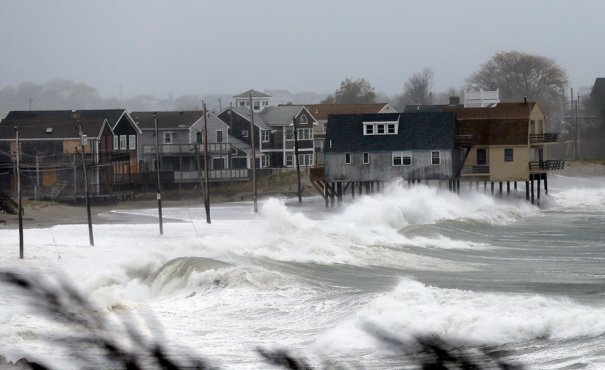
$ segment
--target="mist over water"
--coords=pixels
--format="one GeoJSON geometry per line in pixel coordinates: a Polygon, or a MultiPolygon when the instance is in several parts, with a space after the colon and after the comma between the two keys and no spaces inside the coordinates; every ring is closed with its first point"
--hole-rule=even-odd
{"type": "MultiPolygon", "coordinates": [[[[390,368],[397,364],[364,329],[370,325],[403,337],[435,334],[475,346],[489,345],[512,351],[512,358],[535,368],[585,367],[598,368],[605,365],[605,230],[605,181],[601,178],[582,179],[555,177],[550,181],[550,195],[542,197],[540,207],[527,204],[523,190],[502,197],[463,187],[460,196],[435,187],[392,184],[379,194],[346,199],[341,208],[324,209],[322,198],[306,198],[301,207],[295,200],[270,198],[262,202],[257,215],[249,202],[214,205],[212,225],[205,224],[203,208],[165,208],[164,217],[180,222],[164,223],[165,236],[159,237],[156,224],[95,224],[95,248],[89,247],[86,225],[62,225],[45,229],[28,229],[28,257],[18,269],[30,273],[66,273],[104,312],[153,312],[169,345],[195,348],[225,368],[264,368],[253,350],[259,346],[271,348],[283,347],[337,359],[357,359],[368,368],[390,368]]],[[[56,325],[40,317],[16,315],[24,309],[0,286],[0,323],[7,333],[0,341],[2,349],[25,345],[51,357],[54,350],[39,340],[38,332],[57,329],[56,325]]],[[[10,266],[17,246],[14,230],[0,230],[3,264],[10,266]]],[[[157,210],[143,209],[107,213],[104,218],[154,216],[157,210]]],[[[20,353],[7,349],[7,355],[20,353]]]]}

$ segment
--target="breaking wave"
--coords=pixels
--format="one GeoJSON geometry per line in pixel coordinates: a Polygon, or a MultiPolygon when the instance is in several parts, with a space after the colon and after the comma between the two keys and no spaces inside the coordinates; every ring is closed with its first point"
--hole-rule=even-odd
{"type": "Polygon", "coordinates": [[[568,298],[547,297],[536,295],[485,293],[453,289],[445,289],[428,286],[410,279],[403,279],[393,290],[376,298],[356,313],[355,317],[324,333],[316,343],[320,346],[328,345],[337,338],[339,343],[344,349],[369,348],[375,345],[374,341],[363,329],[369,324],[403,336],[436,334],[442,337],[460,340],[478,344],[492,344],[507,343],[538,338],[560,340],[581,337],[593,337],[605,334],[605,319],[602,307],[597,308],[579,304],[568,298]]]}

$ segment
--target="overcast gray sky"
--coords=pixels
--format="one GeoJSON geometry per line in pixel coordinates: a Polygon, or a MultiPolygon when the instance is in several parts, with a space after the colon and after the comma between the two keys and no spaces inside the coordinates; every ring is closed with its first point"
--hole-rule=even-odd
{"type": "Polygon", "coordinates": [[[567,70],[573,87],[592,85],[596,77],[605,77],[605,1],[575,0],[438,1],[354,0],[211,0],[205,1],[51,0],[3,0],[0,13],[0,87],[15,86],[24,81],[43,83],[55,78],[65,78],[95,86],[104,97],[118,96],[121,84],[124,96],[148,93],[163,97],[173,95],[240,92],[249,89],[286,89],[292,91],[333,92],[345,77],[367,78],[380,93],[395,94],[401,92],[403,84],[410,75],[430,66],[435,72],[434,91],[463,86],[467,77],[496,52],[514,50],[550,57],[567,70]]]}

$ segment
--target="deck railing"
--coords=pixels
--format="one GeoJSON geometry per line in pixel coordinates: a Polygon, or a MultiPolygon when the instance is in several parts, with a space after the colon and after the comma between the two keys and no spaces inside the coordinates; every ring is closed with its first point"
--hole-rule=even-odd
{"type": "Polygon", "coordinates": [[[464,174],[489,174],[490,170],[490,169],[489,165],[468,165],[463,167],[462,172],[464,174]]]}
{"type": "Polygon", "coordinates": [[[530,143],[534,144],[539,143],[554,143],[558,141],[558,133],[546,133],[542,134],[533,134],[529,135],[530,141],[530,143]]]}
{"type": "MultiPolygon", "coordinates": [[[[209,181],[234,180],[242,180],[248,178],[248,169],[222,169],[220,170],[209,170],[209,175],[208,177],[209,181]]],[[[185,182],[196,181],[199,179],[199,175],[197,171],[174,171],[174,182],[185,182]]],[[[202,179],[205,179],[205,174],[203,170],[201,173],[202,179]]]]}
{"type": "MultiPolygon", "coordinates": [[[[160,154],[190,154],[194,153],[194,144],[160,144],[160,154]]],[[[227,143],[208,143],[208,153],[229,153],[231,149],[231,144],[227,143]]],[[[156,145],[143,145],[143,154],[156,154],[156,145]]],[[[203,153],[204,149],[204,145],[200,144],[199,152],[203,153]]]]}
{"type": "Polygon", "coordinates": [[[557,160],[547,160],[545,161],[535,161],[529,162],[529,169],[530,171],[553,170],[559,170],[563,169],[565,165],[565,161],[557,160]]]}
{"type": "Polygon", "coordinates": [[[455,135],[455,146],[458,147],[471,147],[472,143],[472,135],[455,135]]]}

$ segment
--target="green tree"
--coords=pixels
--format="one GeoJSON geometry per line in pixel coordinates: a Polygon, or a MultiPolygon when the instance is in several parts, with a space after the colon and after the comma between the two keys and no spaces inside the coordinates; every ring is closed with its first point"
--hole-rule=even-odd
{"type": "Polygon", "coordinates": [[[320,103],[353,104],[375,103],[376,94],[372,85],[364,79],[353,80],[347,77],[345,80],[341,82],[340,88],[336,90],[334,94],[329,96],[320,103]]]}

